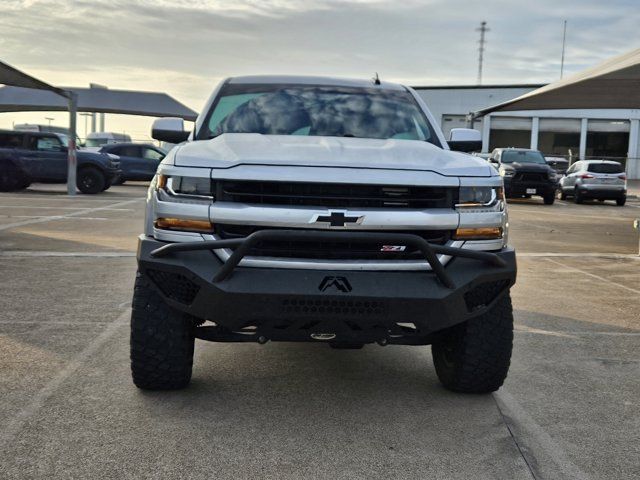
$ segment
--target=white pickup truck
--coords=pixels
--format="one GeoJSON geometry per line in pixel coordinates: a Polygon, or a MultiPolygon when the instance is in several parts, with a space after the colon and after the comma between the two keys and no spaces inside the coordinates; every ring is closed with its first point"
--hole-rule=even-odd
{"type": "Polygon", "coordinates": [[[258,76],[229,78],[215,90],[191,132],[184,131],[180,119],[159,119],[153,124],[153,138],[178,144],[162,161],[149,189],[144,233],[139,237],[137,278],[133,300],[131,348],[133,383],[146,389],[177,389],[190,383],[195,339],[224,342],[258,342],[279,341],[324,342],[335,348],[360,348],[365,344],[431,346],[437,375],[445,387],[458,392],[489,392],[500,388],[508,372],[512,348],[513,322],[509,291],[516,278],[515,252],[507,244],[508,225],[502,178],[485,160],[452,150],[471,151],[479,148],[479,132],[458,128],[447,143],[424,102],[411,88],[392,83],[328,78],[258,76]]]}

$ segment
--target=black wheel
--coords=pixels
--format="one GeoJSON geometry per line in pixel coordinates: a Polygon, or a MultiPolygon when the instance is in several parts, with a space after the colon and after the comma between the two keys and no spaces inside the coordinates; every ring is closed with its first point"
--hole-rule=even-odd
{"type": "Polygon", "coordinates": [[[162,299],[149,284],[145,277],[138,273],[136,279],[132,307],[130,347],[132,377],[135,385],[142,389],[165,390],[185,388],[191,380],[194,348],[194,332],[195,322],[193,318],[175,310],[165,304],[162,299]]]}
{"type": "Polygon", "coordinates": [[[626,202],[626,195],[625,197],[617,198],[616,200],[616,204],[619,206],[624,206],[626,202]]]}
{"type": "Polygon", "coordinates": [[[584,198],[577,188],[576,190],[575,188],[574,198],[574,202],[577,204],[581,204],[584,202],[584,198]]]}
{"type": "Polygon", "coordinates": [[[29,180],[12,162],[7,162],[5,163],[0,163],[0,192],[8,192],[20,190],[27,188],[30,184],[29,180]]]}
{"type": "Polygon", "coordinates": [[[432,355],[439,381],[449,390],[465,393],[486,393],[495,391],[501,387],[509,370],[513,339],[513,316],[510,296],[507,294],[500,298],[489,312],[444,331],[442,338],[432,345],[432,355]]]}
{"type": "Polygon", "coordinates": [[[342,342],[338,343],[330,343],[330,347],[334,349],[362,349],[364,345],[363,343],[355,343],[342,342]]]}
{"type": "Polygon", "coordinates": [[[95,167],[83,167],[77,171],[77,182],[76,180],[77,187],[82,193],[89,194],[96,194],[103,191],[107,182],[103,173],[95,167]]]}
{"type": "Polygon", "coordinates": [[[555,200],[555,193],[551,193],[543,196],[543,200],[545,205],[550,205],[554,204],[555,200]]]}

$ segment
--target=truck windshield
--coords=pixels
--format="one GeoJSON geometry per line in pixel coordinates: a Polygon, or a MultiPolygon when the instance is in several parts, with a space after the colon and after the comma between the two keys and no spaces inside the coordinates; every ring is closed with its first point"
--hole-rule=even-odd
{"type": "Polygon", "coordinates": [[[536,151],[505,151],[502,153],[501,162],[504,163],[529,163],[546,164],[545,160],[543,156],[540,152],[536,151]]]}
{"type": "Polygon", "coordinates": [[[198,135],[199,139],[213,138],[224,133],[258,133],[268,135],[289,135],[346,137],[413,140],[426,141],[440,145],[427,119],[410,92],[372,88],[352,88],[296,85],[292,86],[274,85],[240,85],[228,84],[223,89],[205,118],[205,122],[198,135]]]}

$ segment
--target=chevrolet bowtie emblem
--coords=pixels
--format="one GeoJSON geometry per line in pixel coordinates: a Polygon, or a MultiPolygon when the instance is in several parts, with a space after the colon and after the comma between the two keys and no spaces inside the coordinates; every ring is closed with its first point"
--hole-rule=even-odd
{"type": "Polygon", "coordinates": [[[349,224],[358,224],[362,222],[364,216],[348,216],[343,212],[335,211],[331,211],[329,215],[318,215],[311,223],[318,223],[329,224],[330,227],[345,227],[349,224]]]}

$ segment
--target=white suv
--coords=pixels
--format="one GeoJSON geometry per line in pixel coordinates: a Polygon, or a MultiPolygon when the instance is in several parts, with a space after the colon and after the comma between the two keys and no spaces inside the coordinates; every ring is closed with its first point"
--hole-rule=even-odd
{"type": "Polygon", "coordinates": [[[583,160],[575,163],[568,169],[566,175],[559,181],[560,197],[564,200],[569,196],[573,196],[575,203],[582,203],[584,199],[613,200],[620,206],[626,205],[627,181],[623,167],[619,162],[602,160],[583,160]]]}
{"type": "Polygon", "coordinates": [[[139,238],[137,278],[133,302],[131,349],[133,380],[140,388],[169,389],[184,387],[190,382],[194,339],[229,342],[305,341],[326,343],[335,348],[360,348],[366,343],[417,345],[432,345],[435,367],[443,384],[454,391],[487,392],[499,388],[507,374],[511,355],[513,319],[509,291],[516,278],[515,252],[507,246],[507,219],[502,180],[497,171],[482,159],[449,149],[479,149],[479,132],[457,129],[447,143],[420,97],[409,87],[384,82],[302,77],[240,77],[225,80],[212,95],[191,133],[183,131],[179,119],[160,119],[154,124],[153,137],[177,144],[163,160],[149,190],[145,231],[139,238]]]}

